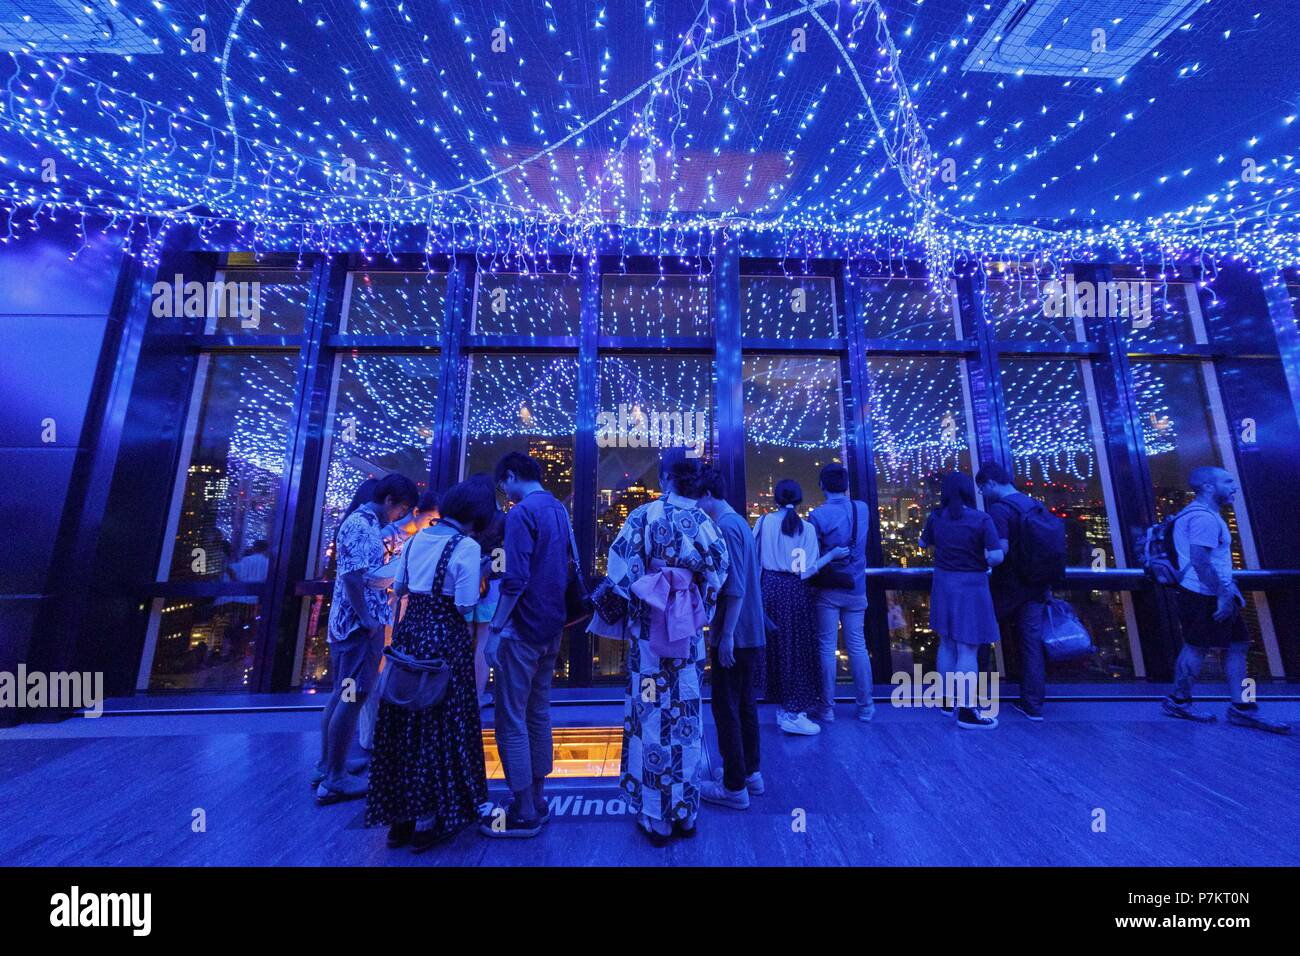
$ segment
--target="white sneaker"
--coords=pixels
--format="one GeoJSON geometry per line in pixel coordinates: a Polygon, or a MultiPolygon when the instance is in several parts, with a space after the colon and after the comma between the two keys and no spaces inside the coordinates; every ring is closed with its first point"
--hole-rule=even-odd
{"type": "Polygon", "coordinates": [[[810,720],[804,711],[797,714],[778,714],[778,725],[783,732],[798,735],[816,735],[820,733],[821,729],[819,725],[810,720]]]}
{"type": "MultiPolygon", "coordinates": [[[[746,788],[750,794],[756,796],[765,793],[765,785],[761,771],[757,771],[746,777],[746,788]]],[[[723,782],[723,768],[715,767],[712,773],[712,780],[719,783],[723,782]]]]}
{"type": "Polygon", "coordinates": [[[750,796],[748,790],[744,788],[734,792],[727,789],[723,784],[712,781],[706,781],[700,788],[701,799],[707,802],[736,809],[747,809],[750,805],[750,796]]]}

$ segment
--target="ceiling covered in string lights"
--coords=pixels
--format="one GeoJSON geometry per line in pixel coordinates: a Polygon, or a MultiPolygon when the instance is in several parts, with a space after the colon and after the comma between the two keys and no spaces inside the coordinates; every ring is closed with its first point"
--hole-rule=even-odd
{"type": "Polygon", "coordinates": [[[1286,0],[618,0],[53,0],[0,2],[0,46],[10,51],[0,117],[0,193],[11,233],[52,217],[164,235],[175,223],[239,228],[254,247],[387,249],[403,235],[429,248],[503,246],[522,251],[563,240],[575,247],[647,229],[677,253],[699,250],[698,237],[736,228],[868,248],[916,248],[941,272],[961,255],[1089,258],[1098,250],[1244,256],[1269,266],[1296,260],[1294,200],[1300,88],[1286,0]]]}

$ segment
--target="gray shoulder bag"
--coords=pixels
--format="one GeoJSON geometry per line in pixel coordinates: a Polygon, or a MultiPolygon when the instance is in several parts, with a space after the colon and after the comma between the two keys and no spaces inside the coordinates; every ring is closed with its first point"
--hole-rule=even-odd
{"type": "MultiPolygon", "coordinates": [[[[425,711],[442,704],[446,698],[450,676],[450,666],[441,657],[422,661],[401,652],[390,645],[384,649],[384,668],[381,674],[378,689],[381,700],[393,706],[412,711],[425,711]]],[[[440,560],[431,591],[436,594],[441,593],[442,585],[452,552],[465,536],[457,533],[447,544],[440,560]]],[[[415,540],[414,535],[404,550],[402,559],[409,561],[408,556],[415,540]]]]}

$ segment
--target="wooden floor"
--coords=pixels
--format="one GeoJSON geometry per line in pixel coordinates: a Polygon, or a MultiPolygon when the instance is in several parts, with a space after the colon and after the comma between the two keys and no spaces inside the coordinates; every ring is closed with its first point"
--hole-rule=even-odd
{"type": "MultiPolygon", "coordinates": [[[[622,809],[613,779],[559,782],[553,820],[538,840],[492,842],[471,831],[423,856],[385,849],[383,832],[362,827],[363,802],[317,808],[307,780],[317,754],[316,717],[308,712],[107,718],[0,729],[0,865],[623,865],[660,863],[738,865],[1300,865],[1300,730],[1286,738],[1224,724],[1199,725],[1163,718],[1153,702],[1055,704],[1047,721],[1036,725],[1005,709],[997,731],[960,732],[934,711],[878,708],[875,723],[860,724],[845,704],[819,738],[788,737],[776,730],[772,709],[763,707],[763,768],[769,791],[743,813],[705,806],[696,837],[659,850],[646,843],[622,809]],[[206,833],[191,832],[196,809],[206,814],[206,833]],[[1093,832],[1097,811],[1105,813],[1105,832],[1093,832]],[[791,824],[806,818],[803,833],[791,824]]],[[[622,723],[617,707],[557,707],[559,721],[594,726],[622,723]]],[[[1300,722],[1300,702],[1266,704],[1276,717],[1300,722]]]]}

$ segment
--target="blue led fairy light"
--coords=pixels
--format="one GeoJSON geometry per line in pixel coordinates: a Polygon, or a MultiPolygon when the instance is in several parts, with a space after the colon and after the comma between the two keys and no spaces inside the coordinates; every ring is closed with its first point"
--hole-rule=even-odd
{"type": "MultiPolygon", "coordinates": [[[[1298,260],[1294,113],[1259,120],[1257,129],[1230,142],[1224,134],[1196,160],[1162,161],[1116,191],[1043,216],[1048,197],[1082,196],[1143,120],[1162,115],[1168,85],[1212,83],[1213,66],[1249,55],[1284,25],[1206,4],[1123,77],[1011,79],[969,69],[965,61],[995,13],[879,0],[743,0],[630,10],[508,0],[490,17],[448,5],[418,8],[393,0],[300,0],[264,10],[246,0],[214,10],[188,1],[123,3],[124,13],[158,53],[123,56],[34,43],[11,52],[0,126],[0,243],[57,220],[128,233],[134,250],[151,262],[175,226],[194,226],[202,237],[233,231],[252,248],[323,252],[356,248],[370,262],[401,247],[437,252],[466,248],[526,264],[555,247],[586,254],[629,241],[663,259],[706,256],[721,232],[767,234],[805,256],[923,258],[940,281],[959,262],[1041,258],[1058,263],[1097,257],[1240,259],[1267,269],[1298,260]],[[948,158],[962,174],[945,179],[948,158]]],[[[1119,0],[1108,9],[1143,16],[1141,4],[1119,0]]]]}

